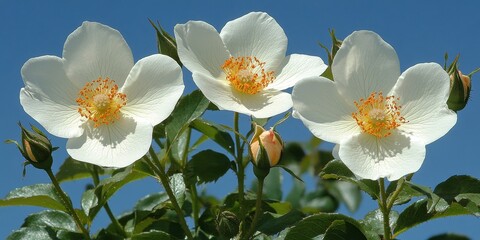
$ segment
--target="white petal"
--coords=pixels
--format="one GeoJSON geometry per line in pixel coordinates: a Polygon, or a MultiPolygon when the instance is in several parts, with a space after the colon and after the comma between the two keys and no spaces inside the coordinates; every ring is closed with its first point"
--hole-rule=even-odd
{"type": "Polygon", "coordinates": [[[153,127],[150,123],[139,119],[123,117],[114,123],[107,126],[103,125],[95,129],[89,122],[83,135],[79,137],[69,139],[67,143],[67,151],[71,157],[77,160],[105,167],[114,167],[119,168],[127,166],[144,156],[148,150],[151,144],[153,127]]]}
{"type": "Polygon", "coordinates": [[[292,107],[292,104],[290,94],[279,91],[262,91],[253,95],[242,93],[236,90],[229,85],[228,82],[215,79],[200,73],[193,73],[193,79],[198,87],[209,100],[222,110],[228,110],[260,118],[267,118],[281,113],[286,111],[292,107]]]}
{"type": "Polygon", "coordinates": [[[193,72],[193,79],[197,86],[202,92],[208,100],[209,100],[213,103],[221,110],[227,110],[249,115],[253,114],[251,111],[241,104],[238,98],[234,97],[235,90],[230,86],[228,82],[217,79],[211,78],[213,77],[197,72],[193,72]]]}
{"type": "Polygon", "coordinates": [[[457,117],[455,112],[447,108],[446,102],[449,96],[450,83],[450,79],[448,75],[441,66],[435,63],[426,63],[422,64],[418,64],[406,70],[399,79],[392,93],[394,96],[399,97],[398,103],[401,107],[401,114],[408,122],[400,126],[399,129],[413,135],[428,144],[436,140],[444,135],[455,125],[457,117]]]}
{"type": "Polygon", "coordinates": [[[268,14],[260,12],[252,12],[232,21],[228,22],[221,31],[220,35],[231,55],[236,57],[245,56],[252,56],[256,57],[262,62],[266,62],[265,69],[276,71],[285,57],[288,40],[283,30],[277,22],[271,17],[268,14]]]}
{"type": "Polygon", "coordinates": [[[319,76],[326,70],[327,66],[322,59],[318,57],[299,54],[293,54],[286,57],[282,63],[281,67],[278,69],[281,69],[273,83],[272,83],[265,89],[272,89],[283,90],[292,87],[295,83],[304,78],[315,76],[319,76]]]}
{"type": "Polygon", "coordinates": [[[185,24],[176,24],[174,31],[177,44],[179,57],[184,65],[192,72],[199,72],[213,76],[213,77],[217,77],[223,74],[221,67],[230,56],[220,37],[219,33],[215,29],[215,28],[207,23],[200,21],[190,21],[185,24]]]}
{"type": "Polygon", "coordinates": [[[405,135],[396,130],[392,135],[382,138],[378,138],[368,134],[360,134],[351,138],[339,146],[339,157],[354,174],[362,178],[374,180],[387,177],[389,181],[397,180],[403,176],[418,171],[424,160],[426,151],[424,142],[412,136],[405,135]]]}
{"type": "Polygon", "coordinates": [[[75,100],[78,93],[78,89],[67,77],[64,72],[62,60],[54,56],[44,56],[30,59],[23,65],[21,72],[26,87],[20,90],[20,102],[26,112],[43,126],[47,131],[56,136],[65,138],[78,137],[83,133],[81,117],[78,112],[78,106],[75,100]]]}
{"type": "Polygon", "coordinates": [[[83,87],[86,82],[92,81],[100,77],[105,78],[109,78],[115,81],[117,85],[122,86],[134,63],[131,51],[121,34],[116,30],[101,24],[93,22],[84,22],[82,25],[69,35],[65,43],[63,54],[65,61],[65,67],[67,75],[78,87],[83,87]]]}
{"type": "Polygon", "coordinates": [[[376,33],[368,31],[355,31],[343,41],[341,46],[336,55],[332,64],[332,70],[334,79],[337,83],[338,90],[342,96],[350,100],[358,100],[361,98],[366,98],[374,91],[383,93],[384,95],[390,92],[397,80],[400,74],[400,67],[398,57],[394,49],[379,36],[376,33]]]}
{"type": "Polygon", "coordinates": [[[150,122],[152,126],[161,122],[169,116],[173,110],[184,89],[182,74],[180,67],[174,59],[164,55],[156,54],[139,60],[132,69],[123,87],[120,91],[126,94],[127,98],[127,104],[121,110],[121,111],[150,122]]]}
{"type": "Polygon", "coordinates": [[[297,114],[310,131],[316,136],[324,140],[335,143],[340,143],[351,136],[358,134],[360,129],[351,115],[355,110],[355,106],[347,104],[337,90],[334,82],[322,77],[311,77],[299,81],[294,87],[292,92],[293,106],[297,114]]]}
{"type": "Polygon", "coordinates": [[[241,104],[251,111],[251,115],[256,118],[268,118],[279,114],[288,111],[292,106],[292,102],[291,95],[288,93],[280,91],[262,91],[256,94],[252,95],[239,92],[235,90],[234,94],[234,98],[235,96],[241,104]]]}

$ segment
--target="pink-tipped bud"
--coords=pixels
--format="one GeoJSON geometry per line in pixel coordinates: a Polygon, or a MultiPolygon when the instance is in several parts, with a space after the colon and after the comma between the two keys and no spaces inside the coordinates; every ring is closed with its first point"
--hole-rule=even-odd
{"type": "Polygon", "coordinates": [[[256,166],[261,167],[272,167],[278,164],[280,159],[283,148],[283,142],[277,132],[272,129],[267,131],[262,127],[256,124],[255,128],[255,132],[250,144],[253,160],[256,166]],[[263,151],[267,156],[264,156],[265,154],[262,154],[263,151]],[[264,149],[262,152],[262,148],[264,149]]]}

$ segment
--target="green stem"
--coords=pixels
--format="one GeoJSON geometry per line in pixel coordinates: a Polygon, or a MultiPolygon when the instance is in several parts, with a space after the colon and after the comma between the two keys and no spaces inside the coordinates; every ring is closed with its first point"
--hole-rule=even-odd
{"type": "MultiPolygon", "coordinates": [[[[192,215],[194,223],[195,232],[196,234],[199,228],[199,215],[200,209],[198,199],[198,195],[195,183],[190,186],[190,190],[192,201],[192,215]]],[[[183,153],[183,157],[182,162],[184,167],[186,166],[188,159],[188,151],[190,146],[191,136],[191,128],[186,129],[187,133],[185,147],[183,153]]]]}
{"type": "Polygon", "coordinates": [[[45,169],[55,188],[62,201],[63,204],[67,210],[73,218],[78,228],[81,230],[85,237],[85,239],[90,240],[89,232],[87,230],[81,222],[80,219],[74,209],[71,202],[70,198],[64,193],[59,184],[55,176],[50,168],[46,168],[48,169],[45,169]]]}
{"type": "Polygon", "coordinates": [[[186,166],[188,159],[188,152],[190,143],[191,135],[191,128],[189,128],[185,131],[187,131],[186,141],[185,146],[183,150],[182,163],[184,168],[186,166]]]}
{"type": "Polygon", "coordinates": [[[380,194],[380,198],[378,199],[379,203],[379,206],[382,212],[383,216],[384,235],[383,239],[386,240],[390,240],[392,239],[391,232],[389,214],[390,216],[390,208],[388,208],[387,200],[387,196],[385,187],[384,178],[381,178],[377,181],[379,182],[380,194]]]}
{"type": "Polygon", "coordinates": [[[180,224],[186,235],[188,239],[194,239],[191,233],[185,220],[185,217],[183,211],[179,205],[169,183],[169,180],[165,173],[165,170],[161,164],[157,164],[157,166],[152,162],[156,162],[161,163],[157,156],[153,148],[150,147],[149,151],[151,158],[146,157],[146,162],[152,169],[159,178],[177,214],[180,224]]]}
{"type": "Polygon", "coordinates": [[[246,236],[246,239],[249,239],[255,233],[255,229],[260,216],[262,212],[261,207],[262,203],[263,187],[264,183],[264,179],[258,179],[257,194],[256,205],[255,209],[255,213],[254,217],[250,226],[250,228],[246,236]]]}
{"type": "Polygon", "coordinates": [[[195,184],[192,184],[190,187],[192,202],[192,212],[195,230],[196,234],[199,228],[199,215],[200,209],[197,190],[195,184]]]}
{"type": "MultiPolygon", "coordinates": [[[[120,223],[114,215],[107,201],[104,202],[106,203],[102,206],[105,210],[113,225],[119,234],[120,233],[123,237],[127,238],[127,234],[120,223]]],[[[92,170],[91,168],[91,173],[92,177],[95,187],[98,186],[98,185],[100,181],[96,165],[95,167],[94,165],[92,170]]]]}
{"type": "MultiPolygon", "coordinates": [[[[242,231],[242,229],[244,225],[243,222],[245,218],[244,208],[243,204],[244,200],[244,177],[245,177],[243,161],[243,148],[241,147],[240,138],[238,134],[235,134],[236,157],[237,166],[238,166],[237,172],[238,188],[238,199],[240,211],[240,218],[241,222],[240,227],[240,234],[242,231]]],[[[234,114],[234,131],[238,133],[239,133],[239,115],[236,111],[234,114]]]]}
{"type": "MultiPolygon", "coordinates": [[[[401,179],[397,185],[396,189],[392,194],[390,198],[390,200],[387,204],[387,208],[389,212],[390,212],[393,207],[394,203],[396,199],[403,189],[403,188],[405,185],[405,181],[410,181],[413,176],[413,173],[406,175],[405,179],[401,179]]],[[[394,239],[396,238],[396,234],[393,234],[392,237],[394,239]]]]}

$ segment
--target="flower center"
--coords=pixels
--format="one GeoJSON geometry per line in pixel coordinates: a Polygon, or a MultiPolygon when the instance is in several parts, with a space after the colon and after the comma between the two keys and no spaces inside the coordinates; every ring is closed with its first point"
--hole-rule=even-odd
{"type": "Polygon", "coordinates": [[[269,84],[275,79],[273,71],[266,72],[264,68],[266,62],[261,62],[255,57],[249,57],[231,57],[225,61],[225,63],[221,66],[227,76],[226,78],[235,89],[244,93],[251,94],[255,94],[259,92],[265,88],[269,84]]]}
{"type": "Polygon", "coordinates": [[[118,85],[115,84],[115,81],[108,78],[102,79],[101,77],[88,83],[80,90],[76,101],[79,106],[78,111],[82,117],[85,117],[94,122],[94,127],[98,127],[104,124],[107,125],[112,123],[120,117],[119,114],[120,109],[126,104],[126,95],[118,92],[118,85]]]}
{"type": "Polygon", "coordinates": [[[359,111],[352,113],[352,116],[363,131],[379,138],[391,135],[392,131],[404,123],[409,122],[403,117],[402,117],[400,112],[401,106],[397,106],[398,97],[392,96],[384,97],[381,92],[374,92],[366,99],[361,99],[353,102],[359,111]]]}

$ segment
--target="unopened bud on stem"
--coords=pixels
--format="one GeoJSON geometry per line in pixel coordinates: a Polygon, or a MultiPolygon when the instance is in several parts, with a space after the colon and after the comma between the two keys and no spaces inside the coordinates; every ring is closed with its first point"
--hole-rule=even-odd
{"type": "Polygon", "coordinates": [[[258,125],[255,125],[255,132],[250,142],[250,147],[252,155],[252,160],[255,166],[255,174],[260,178],[265,177],[268,173],[270,168],[278,164],[280,159],[283,148],[283,142],[277,132],[272,129],[267,131],[262,127],[258,125]]]}
{"type": "Polygon", "coordinates": [[[27,161],[35,167],[41,169],[50,169],[53,161],[51,154],[55,150],[48,139],[45,134],[41,132],[38,128],[32,126],[32,132],[26,129],[19,123],[22,132],[21,135],[21,145],[15,141],[11,140],[7,140],[8,143],[15,143],[23,156],[27,161]]]}

